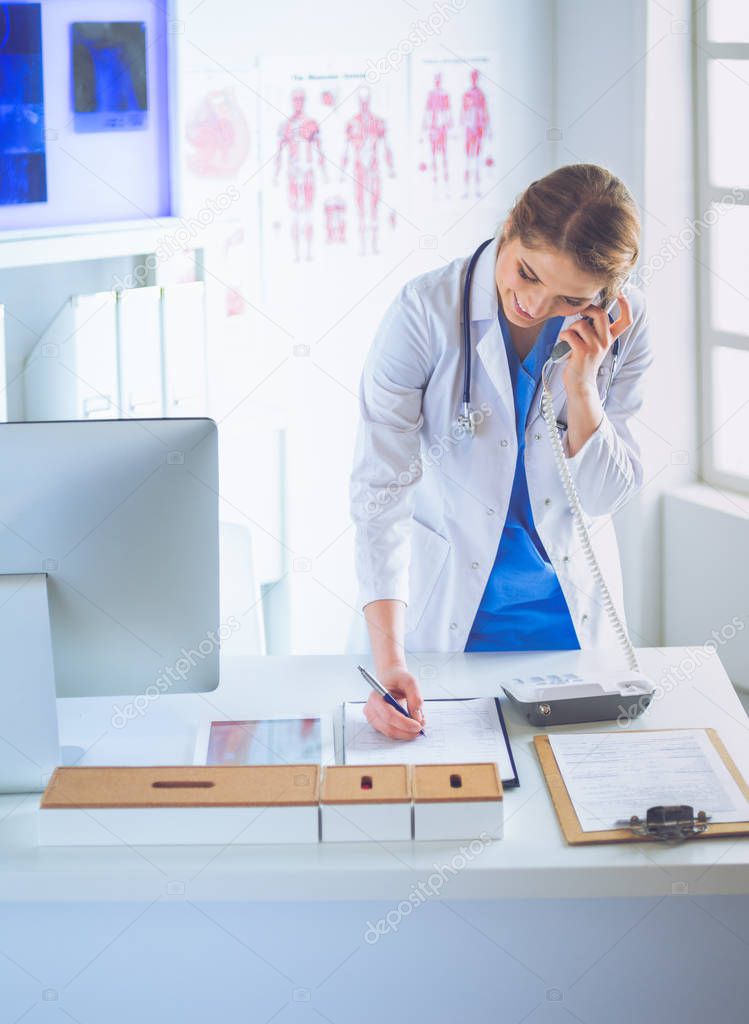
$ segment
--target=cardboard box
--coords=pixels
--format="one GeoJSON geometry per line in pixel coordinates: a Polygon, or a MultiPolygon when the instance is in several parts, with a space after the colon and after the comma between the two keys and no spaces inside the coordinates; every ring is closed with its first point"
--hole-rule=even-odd
{"type": "Polygon", "coordinates": [[[39,843],[45,845],[110,845],[316,843],[319,839],[319,765],[269,766],[87,767],[56,768],[41,801],[38,817],[39,843]]]}
{"type": "Polygon", "coordinates": [[[414,838],[420,840],[439,840],[479,838],[486,835],[494,839],[503,838],[503,790],[496,763],[463,764],[417,765],[413,767],[412,786],[414,805],[414,838]]]}
{"type": "Polygon", "coordinates": [[[325,769],[321,787],[321,835],[323,841],[387,841],[408,840],[412,839],[412,809],[409,765],[379,765],[375,766],[332,766],[325,769]]]}

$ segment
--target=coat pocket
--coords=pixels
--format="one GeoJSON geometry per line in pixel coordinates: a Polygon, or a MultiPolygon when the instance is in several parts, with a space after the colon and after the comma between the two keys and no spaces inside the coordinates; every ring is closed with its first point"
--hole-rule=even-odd
{"type": "Polygon", "coordinates": [[[409,601],[406,609],[405,624],[405,633],[410,633],[418,627],[445,563],[451,546],[448,540],[429,527],[414,519],[412,523],[411,544],[409,571],[409,601]]]}

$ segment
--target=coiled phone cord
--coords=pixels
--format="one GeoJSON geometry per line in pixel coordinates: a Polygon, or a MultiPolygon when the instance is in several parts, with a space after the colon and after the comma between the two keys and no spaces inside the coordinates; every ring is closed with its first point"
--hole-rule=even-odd
{"type": "Polygon", "coordinates": [[[541,408],[558,471],[574,521],[579,540],[592,576],[599,587],[603,600],[603,606],[620,645],[626,657],[629,669],[636,672],[640,671],[638,659],[625,626],[619,616],[599,565],[583,515],[582,507],[564,453],[557,426],[547,372],[553,361],[549,360],[545,365],[542,372],[542,391],[541,408]]]}

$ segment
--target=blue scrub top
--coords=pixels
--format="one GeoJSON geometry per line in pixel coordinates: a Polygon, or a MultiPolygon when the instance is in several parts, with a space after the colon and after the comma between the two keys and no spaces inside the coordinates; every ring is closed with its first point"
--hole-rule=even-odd
{"type": "Polygon", "coordinates": [[[552,318],[544,324],[532,349],[522,363],[512,343],[509,326],[500,305],[499,320],[508,360],[514,395],[518,452],[508,512],[495,561],[465,647],[465,651],[510,651],[580,649],[566,602],[555,572],[536,530],[531,509],[524,462],[526,421],[543,366],[556,340],[563,318],[552,318]]]}

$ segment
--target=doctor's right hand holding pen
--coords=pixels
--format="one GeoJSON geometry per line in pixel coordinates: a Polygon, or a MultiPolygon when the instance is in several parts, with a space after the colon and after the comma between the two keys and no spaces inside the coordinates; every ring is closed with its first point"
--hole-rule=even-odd
{"type": "Polygon", "coordinates": [[[416,679],[406,666],[403,648],[396,638],[404,635],[405,604],[391,599],[370,602],[365,609],[377,678],[396,700],[404,704],[411,718],[404,716],[391,707],[379,693],[372,691],[364,708],[364,714],[369,724],[390,738],[410,740],[418,737],[425,722],[422,697],[416,679]]]}

